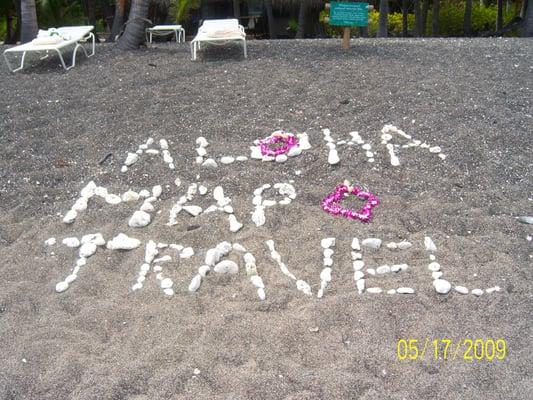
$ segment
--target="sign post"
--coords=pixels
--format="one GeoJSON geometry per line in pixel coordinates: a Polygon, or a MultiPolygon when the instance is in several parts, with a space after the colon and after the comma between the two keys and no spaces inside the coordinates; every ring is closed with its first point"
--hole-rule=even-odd
{"type": "Polygon", "coordinates": [[[333,26],[343,27],[343,41],[342,46],[345,50],[349,48],[350,38],[350,27],[357,27],[368,26],[368,10],[374,7],[367,4],[369,3],[359,2],[338,1],[334,1],[330,3],[326,3],[326,9],[329,9],[329,18],[323,20],[333,26]]]}

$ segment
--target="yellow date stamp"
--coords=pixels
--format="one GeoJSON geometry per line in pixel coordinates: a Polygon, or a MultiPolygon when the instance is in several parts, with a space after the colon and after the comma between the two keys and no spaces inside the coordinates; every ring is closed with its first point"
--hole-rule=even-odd
{"type": "Polygon", "coordinates": [[[437,360],[446,360],[481,361],[496,362],[505,360],[508,354],[508,347],[505,339],[495,339],[489,338],[485,339],[477,338],[473,339],[469,338],[460,339],[438,338],[412,339],[414,338],[400,338],[397,342],[396,350],[398,360],[403,361],[420,361],[430,359],[437,360]]]}

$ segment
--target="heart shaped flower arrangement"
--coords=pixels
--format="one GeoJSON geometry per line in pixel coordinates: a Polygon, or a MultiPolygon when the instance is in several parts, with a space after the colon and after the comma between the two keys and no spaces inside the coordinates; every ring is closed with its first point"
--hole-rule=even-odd
{"type": "Polygon", "coordinates": [[[335,190],[324,198],[321,203],[321,208],[325,211],[335,216],[342,216],[349,219],[358,220],[367,223],[372,219],[372,209],[381,203],[375,195],[368,191],[355,186],[351,187],[347,181],[343,184],[336,186],[335,190]],[[360,209],[356,211],[352,209],[345,208],[340,205],[340,201],[352,194],[358,198],[367,201],[360,209]]]}
{"type": "Polygon", "coordinates": [[[282,154],[288,153],[291,148],[298,146],[298,141],[295,135],[288,133],[280,131],[281,132],[276,132],[272,135],[266,138],[259,141],[259,145],[263,156],[268,156],[275,157],[282,154]],[[282,145],[274,148],[270,147],[270,146],[278,143],[282,143],[282,145]]]}

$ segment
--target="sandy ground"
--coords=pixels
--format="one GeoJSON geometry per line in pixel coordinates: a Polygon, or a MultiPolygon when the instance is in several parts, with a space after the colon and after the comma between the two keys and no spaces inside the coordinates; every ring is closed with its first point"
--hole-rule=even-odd
{"type": "MultiPolygon", "coordinates": [[[[249,60],[243,60],[237,47],[208,49],[197,63],[189,60],[188,45],[162,44],[131,53],[116,53],[102,44],[92,59],[79,58],[77,67],[65,74],[55,61],[36,62],[24,72],[11,75],[3,63],[0,67],[0,185],[0,339],[0,399],[524,399],[533,392],[532,288],[530,225],[518,224],[515,216],[532,214],[532,144],[533,40],[487,39],[481,40],[361,40],[344,53],[336,40],[311,41],[249,42],[249,60]],[[131,292],[144,256],[142,247],[129,252],[98,250],[66,292],[59,294],[53,289],[74,267],[76,251],[60,244],[62,238],[100,231],[108,240],[121,231],[140,239],[193,246],[196,254],[190,259],[165,264],[165,273],[174,280],[175,295],[168,299],[150,274],[142,290],[131,292]],[[206,136],[211,156],[248,155],[251,141],[279,129],[309,133],[312,149],[282,164],[249,161],[207,170],[195,164],[195,137],[206,136]],[[126,221],[139,204],[111,206],[98,199],[70,226],[60,221],[90,179],[116,193],[165,184],[153,223],[143,229],[129,228],[126,221]],[[196,294],[186,290],[207,249],[224,240],[240,242],[255,254],[268,298],[260,302],[244,272],[232,277],[210,275],[196,294]],[[369,285],[388,289],[408,285],[416,290],[415,295],[356,294],[349,248],[353,237],[412,241],[413,248],[402,253],[385,249],[363,253],[368,267],[405,262],[412,267],[404,273],[367,279],[369,285]],[[504,360],[464,360],[462,347],[456,359],[435,359],[430,351],[416,360],[398,360],[397,343],[402,338],[422,341],[449,338],[456,344],[465,339],[505,339],[509,350],[504,360]],[[223,186],[245,228],[232,235],[225,216],[217,213],[192,217],[180,214],[177,226],[166,227],[169,209],[197,177],[206,187],[223,186]],[[321,211],[319,201],[345,178],[365,185],[382,200],[370,225],[334,217],[321,211]],[[299,195],[289,206],[267,209],[267,223],[257,229],[251,220],[253,190],[263,184],[292,180],[299,195]],[[400,166],[393,168],[380,138],[380,129],[390,122],[416,138],[442,148],[446,161],[422,149],[399,149],[400,166]],[[446,280],[472,288],[502,287],[502,292],[482,295],[436,294],[432,284],[423,237],[433,238],[446,280]],[[335,138],[346,138],[353,129],[372,145],[376,161],[370,165],[361,149],[341,149],[341,164],[329,166],[321,128],[329,128],[335,138]],[[174,173],[156,156],[145,157],[124,174],[119,171],[127,151],[133,151],[149,137],[167,139],[177,167],[174,173]],[[316,298],[322,264],[321,238],[335,236],[333,279],[321,300],[316,298]],[[314,297],[304,296],[270,258],[264,241],[272,238],[290,270],[312,285],[314,297]],[[45,246],[45,239],[57,237],[58,245],[45,246]],[[183,183],[180,189],[173,185],[177,175],[183,183]]],[[[206,207],[210,202],[205,198],[195,203],[206,207]]]]}

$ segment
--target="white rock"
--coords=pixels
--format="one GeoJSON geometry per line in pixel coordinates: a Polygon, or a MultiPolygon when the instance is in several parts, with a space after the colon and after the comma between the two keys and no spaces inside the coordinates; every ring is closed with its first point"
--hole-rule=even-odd
{"type": "Polygon", "coordinates": [[[357,271],[362,269],[365,265],[364,261],[360,260],[357,260],[353,261],[353,269],[357,271]]]}
{"type": "Polygon", "coordinates": [[[162,193],[162,186],[160,185],[155,185],[152,189],[152,196],[156,198],[158,198],[162,193]]]}
{"type": "Polygon", "coordinates": [[[263,200],[262,202],[262,206],[266,207],[270,207],[275,206],[277,202],[274,200],[263,200]]]}
{"type": "Polygon", "coordinates": [[[257,288],[263,288],[265,287],[262,279],[259,275],[254,275],[250,277],[250,279],[251,283],[257,288]]]}
{"type": "Polygon", "coordinates": [[[156,243],[152,240],[149,240],[147,244],[146,243],[145,254],[145,263],[151,263],[154,259],[158,252],[156,243]]]}
{"type": "Polygon", "coordinates": [[[447,294],[451,289],[451,284],[447,281],[443,279],[437,279],[433,281],[433,284],[437,293],[443,294],[447,294]]]}
{"type": "Polygon", "coordinates": [[[75,274],[71,274],[69,275],[65,278],[65,282],[68,284],[69,284],[76,280],[77,279],[77,275],[75,274]]]}
{"type": "Polygon", "coordinates": [[[129,237],[123,233],[119,233],[118,235],[111,240],[107,242],[107,248],[111,250],[131,250],[140,246],[141,243],[139,239],[129,237]]]}
{"type": "Polygon", "coordinates": [[[264,288],[258,288],[257,291],[258,296],[262,301],[266,299],[266,294],[264,288]]]}
{"type": "Polygon", "coordinates": [[[244,156],[237,156],[236,159],[236,161],[240,162],[247,161],[248,159],[248,157],[244,156]]]}
{"type": "Polygon", "coordinates": [[[143,287],[142,283],[136,282],[138,283],[135,283],[132,287],[132,291],[135,291],[141,289],[143,287]]]}
{"type": "Polygon", "coordinates": [[[363,292],[365,289],[365,279],[360,279],[356,281],[356,286],[359,294],[363,293],[363,292]]]}
{"type": "Polygon", "coordinates": [[[147,212],[139,210],[140,211],[135,211],[128,223],[129,226],[135,228],[139,228],[147,226],[151,221],[151,216],[147,212]]]}
{"type": "Polygon", "coordinates": [[[138,193],[134,191],[130,190],[128,190],[128,191],[122,194],[122,201],[127,202],[133,201],[137,201],[140,197],[138,193]]]}
{"type": "Polygon", "coordinates": [[[331,267],[333,264],[333,262],[332,258],[326,257],[323,260],[323,262],[324,266],[331,267]]]}
{"type": "Polygon", "coordinates": [[[79,252],[79,257],[82,258],[87,258],[91,256],[96,252],[97,248],[96,244],[92,243],[85,243],[80,247],[79,252]]]}
{"type": "Polygon", "coordinates": [[[240,230],[243,226],[243,224],[237,221],[235,215],[231,214],[228,217],[229,222],[230,226],[230,231],[232,232],[236,232],[240,230]]]}
{"type": "Polygon", "coordinates": [[[325,258],[331,258],[333,256],[334,252],[334,250],[330,248],[327,248],[323,250],[324,259],[325,258]]]}
{"type": "Polygon", "coordinates": [[[188,289],[190,292],[194,292],[198,290],[201,284],[202,278],[203,277],[199,274],[198,274],[194,276],[189,285],[188,289]]]}
{"type": "Polygon", "coordinates": [[[265,224],[266,220],[266,219],[264,211],[264,207],[260,206],[256,206],[255,210],[252,215],[252,220],[255,224],[257,226],[261,226],[265,224]]]}
{"type": "MultiPolygon", "coordinates": [[[[162,266],[158,265],[154,265],[153,270],[153,271],[157,273],[162,272],[163,269],[162,266]]],[[[160,275],[159,273],[158,275],[160,275]]]]}
{"type": "Polygon", "coordinates": [[[386,293],[390,295],[395,294],[397,293],[396,289],[391,289],[386,292],[386,293]]]}
{"type": "Polygon", "coordinates": [[[502,289],[498,286],[496,286],[494,287],[488,288],[484,291],[487,293],[499,292],[502,289]]]}
{"type": "Polygon", "coordinates": [[[358,270],[356,272],[355,270],[353,277],[355,281],[356,279],[356,281],[360,279],[363,279],[364,275],[364,273],[362,271],[358,270]]]}
{"type": "Polygon", "coordinates": [[[434,153],[439,153],[441,152],[441,148],[438,146],[434,146],[429,148],[429,152],[434,153]]]}
{"type": "MultiPolygon", "coordinates": [[[[149,212],[153,212],[155,209],[152,203],[146,201],[141,205],[140,210],[140,211],[149,212]]],[[[181,211],[181,206],[179,210],[181,211]]]]}
{"type": "Polygon", "coordinates": [[[97,196],[104,198],[107,196],[108,192],[106,188],[105,187],[97,186],[94,191],[97,196]]]}
{"type": "Polygon", "coordinates": [[[51,246],[55,245],[56,243],[56,239],[52,237],[48,239],[45,242],[46,245],[51,246]]]}
{"type": "Polygon", "coordinates": [[[376,272],[375,269],[371,268],[369,268],[365,271],[369,274],[374,276],[375,274],[376,276],[376,272]]]}
{"type": "Polygon", "coordinates": [[[235,158],[230,156],[224,156],[220,158],[220,162],[223,164],[230,164],[234,162],[235,160],[235,158]]]}
{"type": "Polygon", "coordinates": [[[246,252],[243,257],[245,262],[245,263],[250,264],[255,264],[256,262],[256,260],[252,253],[246,252]]]}
{"type": "Polygon", "coordinates": [[[144,272],[148,272],[150,268],[150,265],[147,263],[145,263],[141,265],[140,270],[140,271],[144,272]]]}
{"type": "Polygon", "coordinates": [[[338,153],[336,149],[331,149],[329,150],[328,159],[328,163],[331,165],[339,164],[340,160],[338,153]]]}
{"type": "Polygon", "coordinates": [[[158,155],[160,153],[159,150],[153,149],[147,149],[146,152],[148,154],[154,155],[158,155]]]}
{"type": "Polygon", "coordinates": [[[106,244],[106,240],[103,237],[101,233],[96,233],[94,234],[89,234],[82,236],[81,240],[81,244],[90,243],[94,244],[97,246],[102,246],[106,244]]]}
{"type": "Polygon", "coordinates": [[[329,238],[325,238],[321,240],[321,247],[324,249],[331,248],[329,247],[335,246],[335,238],[331,237],[329,238]]]}
{"type": "Polygon", "coordinates": [[[310,146],[308,135],[306,133],[302,133],[297,135],[299,144],[298,147],[303,150],[307,150],[311,148],[311,144],[310,146]]]}
{"type": "Polygon", "coordinates": [[[251,152],[250,157],[250,158],[255,159],[262,159],[263,157],[263,156],[261,152],[261,148],[258,146],[254,146],[250,147],[251,152]]]}
{"type": "Polygon", "coordinates": [[[140,197],[147,198],[151,196],[150,190],[149,192],[147,189],[144,189],[140,191],[139,194],[140,197]]]}
{"type": "Polygon", "coordinates": [[[161,149],[164,150],[168,150],[168,144],[167,140],[163,139],[160,139],[159,144],[161,149]]]}
{"type": "Polygon", "coordinates": [[[163,291],[165,295],[169,296],[169,297],[174,295],[174,290],[171,288],[165,288],[163,291]]]}
{"type": "Polygon", "coordinates": [[[212,248],[207,250],[205,258],[205,264],[209,266],[214,266],[220,259],[221,255],[217,250],[216,248],[212,248]]]}
{"type": "Polygon", "coordinates": [[[117,195],[108,193],[105,197],[105,201],[109,204],[115,205],[121,203],[122,201],[121,197],[117,195]]]}
{"type": "Polygon", "coordinates": [[[330,282],[331,280],[331,276],[332,268],[328,267],[326,267],[321,271],[320,276],[321,281],[330,282]]]}
{"type": "Polygon", "coordinates": [[[379,287],[371,287],[366,289],[366,291],[369,293],[375,294],[379,294],[383,292],[383,290],[379,287]]]}
{"type": "Polygon", "coordinates": [[[160,284],[162,289],[167,289],[172,287],[173,286],[173,282],[170,278],[166,278],[162,280],[160,284]]]}
{"type": "Polygon", "coordinates": [[[219,243],[218,243],[215,248],[220,254],[222,256],[229,254],[229,253],[232,249],[232,244],[226,241],[224,241],[219,243]]]}
{"type": "Polygon", "coordinates": [[[78,238],[74,237],[67,237],[62,240],[62,243],[68,247],[72,248],[76,248],[80,246],[80,242],[78,238]]]}
{"type": "Polygon", "coordinates": [[[207,276],[209,274],[211,267],[207,265],[202,265],[198,270],[198,274],[203,278],[207,276]]]}
{"type": "Polygon", "coordinates": [[[180,258],[185,259],[191,258],[194,254],[194,252],[193,248],[189,247],[187,247],[183,249],[180,254],[180,258]]]}
{"type": "MultiPolygon", "coordinates": [[[[289,157],[293,157],[297,156],[301,154],[303,149],[299,146],[295,146],[295,147],[290,148],[288,152],[287,151],[287,156],[289,157]]],[[[278,161],[277,158],[276,161],[278,161]]]]}
{"type": "Polygon", "coordinates": [[[131,153],[129,152],[124,163],[125,166],[130,166],[139,160],[139,155],[135,153],[131,153]]]}
{"type": "Polygon", "coordinates": [[[94,181],[91,181],[81,190],[80,195],[85,198],[89,198],[93,196],[94,196],[95,193],[94,192],[97,186],[94,181]]]}
{"type": "Polygon", "coordinates": [[[214,268],[214,272],[221,274],[237,274],[238,272],[238,266],[234,261],[230,260],[223,260],[216,264],[214,268]]]}
{"type": "Polygon", "coordinates": [[[163,151],[163,161],[168,164],[172,164],[174,160],[173,159],[171,155],[170,155],[168,151],[163,151]]]}
{"type": "Polygon", "coordinates": [[[434,271],[433,273],[432,271],[432,276],[433,280],[441,278],[443,276],[443,272],[441,271],[434,271]]]}
{"type": "Polygon", "coordinates": [[[425,249],[428,251],[433,252],[437,250],[437,249],[434,243],[430,237],[426,236],[424,240],[425,249]]]}
{"type": "Polygon", "coordinates": [[[209,144],[207,140],[205,138],[200,136],[200,137],[197,138],[195,142],[197,144],[201,147],[207,147],[209,144]]]}
{"type": "Polygon", "coordinates": [[[386,246],[388,249],[392,249],[393,250],[398,248],[397,244],[394,242],[390,242],[386,244],[386,246]]]}
{"type": "Polygon", "coordinates": [[[298,290],[303,292],[305,294],[311,296],[312,294],[311,288],[310,287],[308,283],[302,280],[297,280],[296,282],[296,286],[298,290]]]}
{"type": "Polygon", "coordinates": [[[391,272],[399,272],[401,269],[400,265],[392,265],[391,268],[391,272]]]}
{"type": "Polygon", "coordinates": [[[412,245],[410,242],[406,241],[404,241],[397,243],[397,245],[398,249],[402,250],[406,250],[413,246],[412,245]]]}
{"type": "Polygon", "coordinates": [[[461,294],[468,294],[469,292],[468,288],[467,288],[463,286],[456,286],[454,287],[455,291],[456,291],[461,294]]]}
{"type": "Polygon", "coordinates": [[[434,272],[439,271],[441,267],[439,263],[435,262],[431,262],[428,266],[428,268],[429,270],[434,272]]]}
{"type": "Polygon", "coordinates": [[[85,265],[86,265],[87,259],[83,257],[81,258],[79,258],[76,262],[76,268],[80,269],[78,268],[85,265]]]}
{"type": "Polygon", "coordinates": [[[63,281],[58,283],[57,282],[55,289],[57,293],[59,293],[63,292],[68,289],[69,285],[67,282],[63,281]]]}
{"type": "Polygon", "coordinates": [[[257,196],[254,196],[252,200],[252,204],[255,206],[258,206],[262,204],[262,197],[259,195],[255,195],[257,196]]]}
{"type": "Polygon", "coordinates": [[[381,239],[375,238],[366,238],[361,242],[363,246],[374,249],[376,249],[376,250],[380,248],[382,241],[381,239]]]}
{"type": "Polygon", "coordinates": [[[287,161],[288,157],[286,156],[288,155],[282,154],[275,156],[275,161],[279,163],[283,163],[283,162],[287,161]]]}
{"type": "Polygon", "coordinates": [[[202,212],[202,208],[198,206],[192,205],[188,206],[184,206],[182,207],[183,209],[184,210],[191,215],[196,217],[197,216],[202,212]]]}
{"type": "Polygon", "coordinates": [[[401,287],[396,290],[398,294],[414,294],[415,292],[416,291],[412,288],[408,287],[401,287]]]}
{"type": "Polygon", "coordinates": [[[218,166],[218,165],[214,159],[210,158],[206,159],[208,160],[203,161],[202,165],[203,167],[212,168],[217,168],[218,166]]]}
{"type": "Polygon", "coordinates": [[[63,219],[63,222],[67,224],[73,223],[77,216],[77,212],[74,210],[69,210],[65,215],[63,219]]]}
{"type": "Polygon", "coordinates": [[[78,198],[72,207],[72,210],[79,212],[86,210],[88,206],[88,198],[84,197],[79,197],[81,198],[78,198]]]}
{"type": "Polygon", "coordinates": [[[483,290],[481,289],[474,289],[470,292],[474,295],[479,297],[480,296],[483,294],[483,290]]]}
{"type": "Polygon", "coordinates": [[[359,240],[358,238],[353,238],[351,245],[351,247],[353,250],[360,251],[361,249],[360,245],[359,240]]]}
{"type": "Polygon", "coordinates": [[[381,265],[383,266],[379,266],[376,270],[376,273],[379,274],[385,274],[391,272],[391,270],[390,266],[386,265],[381,265]]]}
{"type": "Polygon", "coordinates": [[[235,211],[234,210],[232,206],[228,204],[223,207],[223,211],[229,214],[231,214],[235,211]]]}
{"type": "Polygon", "coordinates": [[[203,196],[204,195],[208,192],[208,191],[207,187],[206,187],[202,185],[201,184],[198,188],[199,194],[203,196]]]}

